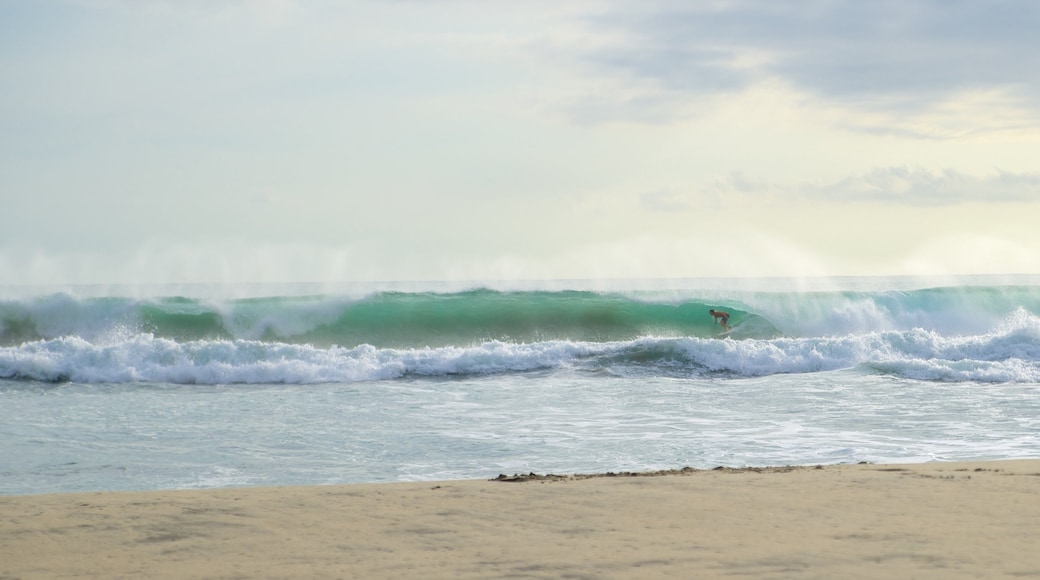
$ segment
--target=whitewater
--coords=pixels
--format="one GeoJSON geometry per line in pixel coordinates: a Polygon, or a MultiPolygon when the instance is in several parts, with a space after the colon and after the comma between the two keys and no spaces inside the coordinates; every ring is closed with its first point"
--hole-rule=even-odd
{"type": "Polygon", "coordinates": [[[485,478],[516,472],[565,473],[654,469],[1023,458],[1040,456],[1040,278],[1023,276],[935,281],[892,278],[821,280],[708,280],[426,285],[200,287],[0,289],[0,494],[485,478]],[[714,323],[708,309],[730,312],[730,331],[714,323]]]}

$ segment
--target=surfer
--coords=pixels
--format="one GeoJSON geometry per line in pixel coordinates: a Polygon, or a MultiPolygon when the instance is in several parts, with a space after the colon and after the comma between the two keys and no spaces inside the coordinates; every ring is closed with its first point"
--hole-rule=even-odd
{"type": "Polygon", "coordinates": [[[729,317],[729,313],[712,309],[713,310],[709,310],[709,314],[713,316],[716,323],[718,323],[722,326],[724,330],[729,331],[728,321],[729,317]]]}

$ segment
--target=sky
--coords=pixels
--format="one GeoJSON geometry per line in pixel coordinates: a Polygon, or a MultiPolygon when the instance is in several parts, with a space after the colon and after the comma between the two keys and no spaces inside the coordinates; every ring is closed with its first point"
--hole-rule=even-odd
{"type": "Polygon", "coordinates": [[[0,266],[0,284],[181,283],[1039,274],[1040,261],[1040,4],[1030,0],[803,0],[534,0],[493,2],[473,0],[0,0],[0,266]]]}

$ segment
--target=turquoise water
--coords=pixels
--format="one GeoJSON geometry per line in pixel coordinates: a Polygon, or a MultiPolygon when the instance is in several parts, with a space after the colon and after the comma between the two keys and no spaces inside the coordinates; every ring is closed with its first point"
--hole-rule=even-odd
{"type": "Polygon", "coordinates": [[[849,280],[845,288],[801,289],[792,283],[733,289],[690,281],[668,287],[530,288],[371,289],[319,293],[308,287],[243,297],[233,288],[161,288],[148,293],[91,289],[9,293],[0,308],[0,493],[481,478],[516,472],[572,472],[727,466],[1015,458],[1040,456],[1040,284],[1025,281],[913,286],[899,280],[849,280]],[[731,312],[732,331],[724,335],[706,312],[712,308],[731,312]]]}
{"type": "MultiPolygon", "coordinates": [[[[628,340],[644,336],[714,336],[720,329],[706,313],[714,305],[695,299],[662,298],[651,293],[600,293],[585,291],[498,291],[484,288],[457,292],[378,292],[358,297],[333,295],[279,296],[212,301],[177,296],[141,298],[111,297],[77,298],[63,293],[0,303],[0,342],[9,345],[64,336],[100,337],[114,333],[143,334],[178,341],[242,339],[293,344],[394,347],[466,345],[489,340],[528,342],[551,340],[593,341],[628,340]]],[[[731,308],[732,324],[744,323],[760,335],[778,335],[777,330],[756,314],[731,308]]]]}

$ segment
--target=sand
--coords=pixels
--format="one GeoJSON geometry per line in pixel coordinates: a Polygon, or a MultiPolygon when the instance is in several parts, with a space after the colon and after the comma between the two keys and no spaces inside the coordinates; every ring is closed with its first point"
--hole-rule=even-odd
{"type": "Polygon", "coordinates": [[[683,471],[655,474],[298,487],[0,496],[0,578],[661,578],[988,578],[1040,576],[1040,460],[904,465],[860,465],[732,470],[683,471]]]}

